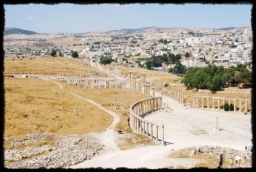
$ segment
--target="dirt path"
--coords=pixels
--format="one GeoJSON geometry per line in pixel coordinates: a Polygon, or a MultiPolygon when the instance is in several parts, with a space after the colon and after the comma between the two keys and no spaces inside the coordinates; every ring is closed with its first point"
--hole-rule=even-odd
{"type": "Polygon", "coordinates": [[[120,150],[117,146],[115,140],[117,136],[117,135],[113,130],[115,126],[116,126],[120,119],[118,115],[115,113],[106,109],[97,103],[89,99],[83,97],[71,92],[67,91],[65,91],[63,87],[60,83],[54,81],[50,81],[56,84],[60,87],[60,89],[74,96],[78,97],[91,103],[110,114],[114,119],[110,126],[107,128],[106,132],[97,134],[99,136],[97,136],[100,140],[104,144],[106,152],[112,151],[110,152],[116,151],[120,151],[120,150]]]}

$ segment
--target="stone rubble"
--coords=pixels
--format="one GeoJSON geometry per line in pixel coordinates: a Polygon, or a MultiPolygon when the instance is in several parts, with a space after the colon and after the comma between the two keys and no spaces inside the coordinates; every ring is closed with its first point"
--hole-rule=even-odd
{"type": "Polygon", "coordinates": [[[247,168],[252,167],[252,152],[253,151],[249,150],[246,146],[245,151],[240,151],[230,148],[218,147],[217,145],[216,147],[212,146],[202,146],[200,147],[193,147],[193,148],[189,154],[189,156],[192,156],[198,154],[205,155],[205,156],[209,155],[219,160],[221,155],[224,155],[224,166],[229,167],[227,168],[240,167],[245,167],[247,168]]]}
{"type": "MultiPolygon", "coordinates": [[[[53,168],[63,168],[72,165],[76,164],[85,160],[89,160],[90,159],[97,154],[99,154],[99,151],[103,149],[104,146],[94,139],[91,138],[87,140],[88,139],[84,137],[74,136],[69,136],[62,139],[56,141],[56,147],[51,147],[47,145],[31,148],[31,147],[21,150],[17,150],[7,149],[4,154],[5,158],[5,162],[9,162],[6,168],[16,169],[23,168],[29,169],[48,168],[46,169],[53,168]]],[[[22,142],[22,139],[17,139],[22,142]]]]}

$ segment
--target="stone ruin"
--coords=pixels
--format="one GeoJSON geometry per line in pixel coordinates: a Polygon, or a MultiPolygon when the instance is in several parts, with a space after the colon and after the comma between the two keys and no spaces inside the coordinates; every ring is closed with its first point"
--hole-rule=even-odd
{"type": "Polygon", "coordinates": [[[193,147],[189,155],[190,156],[196,155],[211,156],[217,159],[218,160],[218,164],[216,164],[216,167],[223,168],[233,168],[240,167],[251,168],[252,166],[252,148],[251,146],[247,146],[245,147],[245,151],[241,151],[230,148],[218,147],[217,145],[216,147],[212,146],[201,146],[199,147],[193,147]]]}
{"type": "Polygon", "coordinates": [[[30,169],[47,168],[47,169],[52,168],[63,168],[72,165],[76,164],[85,160],[89,160],[90,159],[97,154],[103,149],[104,145],[100,144],[96,139],[90,137],[89,139],[85,137],[77,136],[67,136],[60,138],[55,142],[55,146],[45,145],[33,147],[27,147],[21,150],[13,149],[17,146],[26,145],[30,142],[37,141],[37,142],[48,137],[53,137],[53,135],[47,134],[41,134],[34,136],[28,136],[22,139],[8,138],[4,140],[10,142],[16,142],[6,149],[4,153],[5,161],[5,167],[13,169],[24,168],[30,169]]]}

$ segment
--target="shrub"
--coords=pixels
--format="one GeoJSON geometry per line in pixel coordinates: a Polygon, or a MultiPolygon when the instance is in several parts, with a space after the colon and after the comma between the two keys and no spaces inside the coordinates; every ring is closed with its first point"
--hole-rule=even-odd
{"type": "Polygon", "coordinates": [[[230,107],[229,104],[226,103],[224,106],[224,109],[225,111],[229,111],[230,107]]]}
{"type": "Polygon", "coordinates": [[[232,104],[230,104],[229,109],[230,111],[234,111],[234,105],[232,104]]]}
{"type": "Polygon", "coordinates": [[[166,83],[165,82],[164,87],[168,87],[169,85],[170,84],[166,83]]]}

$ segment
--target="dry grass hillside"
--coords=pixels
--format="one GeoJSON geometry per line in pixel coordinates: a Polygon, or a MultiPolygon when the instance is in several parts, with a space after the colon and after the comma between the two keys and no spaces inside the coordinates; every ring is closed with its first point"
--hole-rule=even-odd
{"type": "Polygon", "coordinates": [[[67,83],[62,83],[63,86],[65,90],[72,92],[89,99],[93,100],[107,109],[112,111],[119,115],[120,119],[120,121],[115,128],[116,131],[120,129],[124,131],[129,131],[128,119],[129,117],[129,109],[132,104],[140,100],[142,100],[148,98],[147,96],[141,93],[136,92],[128,90],[118,89],[113,89],[115,88],[109,89],[96,90],[94,89],[88,89],[84,90],[78,87],[66,84],[67,83]]]}
{"type": "Polygon", "coordinates": [[[61,91],[57,85],[51,82],[37,79],[33,79],[25,78],[27,79],[15,78],[6,78],[4,83],[5,91],[5,131],[4,133],[5,137],[26,135],[27,134],[37,134],[43,132],[65,134],[82,134],[92,132],[103,132],[111,123],[113,119],[109,114],[93,105],[74,96],[61,91]]]}
{"type": "Polygon", "coordinates": [[[66,72],[67,74],[76,75],[74,74],[79,75],[79,71],[84,71],[90,73],[94,73],[105,74],[100,71],[94,68],[89,67],[89,66],[82,62],[76,59],[72,58],[65,58],[59,57],[55,58],[51,57],[36,57],[33,59],[29,60],[25,60],[5,61],[4,64],[4,71],[6,72],[13,71],[11,72],[18,71],[23,71],[26,73],[30,74],[34,73],[39,74],[58,74],[58,72],[66,72]]]}
{"type": "Polygon", "coordinates": [[[167,83],[171,82],[176,83],[180,83],[182,79],[182,78],[172,74],[164,72],[149,70],[148,70],[144,68],[133,68],[120,66],[118,67],[122,70],[122,74],[127,74],[131,71],[133,74],[140,75],[144,73],[145,73],[147,78],[152,81],[156,81],[155,80],[161,83],[167,83]]]}

